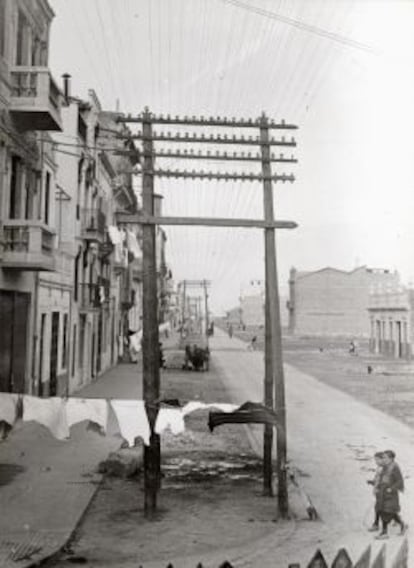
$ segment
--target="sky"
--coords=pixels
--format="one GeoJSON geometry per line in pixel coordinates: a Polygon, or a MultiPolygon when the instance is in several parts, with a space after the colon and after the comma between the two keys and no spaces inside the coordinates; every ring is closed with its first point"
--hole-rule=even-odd
{"type": "MultiPolygon", "coordinates": [[[[51,30],[50,65],[57,80],[65,72],[72,74],[72,94],[83,97],[94,88],[104,109],[138,114],[147,106],[156,114],[258,118],[263,111],[271,118],[295,124],[297,148],[283,150],[286,155],[294,154],[299,164],[273,164],[273,173],[294,173],[296,182],[273,185],[276,218],[298,222],[296,230],[279,230],[276,237],[279,284],[282,294],[286,291],[290,267],[312,271],[328,266],[349,271],[360,265],[398,270],[405,285],[414,280],[414,103],[414,0],[49,0],[56,14],[51,30]]],[[[167,254],[175,279],[211,279],[211,307],[217,313],[237,305],[242,286],[251,279],[263,278],[263,232],[257,229],[167,227],[167,254]]],[[[259,182],[217,182],[161,179],[155,181],[155,192],[162,194],[164,215],[263,218],[263,191],[259,182]]],[[[222,163],[167,160],[156,164],[161,167],[223,171],[222,163]]],[[[226,163],[230,171],[257,171],[258,165],[248,166],[226,163]]],[[[162,142],[159,148],[174,148],[162,142]]],[[[285,134],[274,131],[275,138],[285,134]]]]}

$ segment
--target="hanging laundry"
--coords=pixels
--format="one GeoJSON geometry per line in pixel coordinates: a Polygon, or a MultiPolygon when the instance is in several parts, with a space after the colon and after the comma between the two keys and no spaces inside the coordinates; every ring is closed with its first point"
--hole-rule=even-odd
{"type": "Polygon", "coordinates": [[[166,336],[168,337],[168,333],[172,332],[171,331],[171,323],[169,322],[165,322],[159,325],[159,333],[163,333],[167,334],[166,336]]]}
{"type": "Polygon", "coordinates": [[[123,244],[116,244],[114,247],[114,256],[115,262],[119,265],[126,267],[128,266],[128,254],[123,244]]]}
{"type": "Polygon", "coordinates": [[[182,412],[184,416],[189,414],[197,410],[211,408],[216,408],[224,412],[232,412],[238,408],[238,406],[233,404],[227,403],[205,403],[197,401],[190,401],[183,407],[182,412]]]}
{"type": "Polygon", "coordinates": [[[208,425],[211,432],[218,426],[225,424],[233,424],[238,423],[249,424],[253,423],[260,424],[268,424],[277,427],[278,421],[276,412],[272,409],[265,406],[260,403],[256,403],[248,401],[242,405],[233,412],[218,412],[210,411],[209,416],[208,425]]]}
{"type": "Polygon", "coordinates": [[[158,413],[154,429],[157,434],[162,434],[165,430],[170,429],[172,433],[176,435],[184,432],[185,428],[184,417],[181,409],[173,408],[169,409],[165,408],[161,408],[158,413]]]}
{"type": "Polygon", "coordinates": [[[130,346],[137,353],[141,351],[141,346],[142,332],[137,332],[129,336],[130,346]]]}
{"type": "Polygon", "coordinates": [[[17,417],[17,405],[19,397],[19,394],[0,392],[0,421],[7,422],[12,427],[17,417]]]}
{"type": "Polygon", "coordinates": [[[24,395],[23,402],[23,421],[34,421],[47,427],[54,437],[61,440],[68,438],[70,434],[66,417],[66,404],[63,399],[58,397],[44,398],[40,398],[27,395],[24,395]]]}
{"type": "Polygon", "coordinates": [[[109,237],[113,245],[118,245],[123,243],[123,236],[120,230],[115,226],[108,226],[108,231],[109,237]]]}
{"type": "Polygon", "coordinates": [[[136,236],[132,231],[128,230],[126,233],[127,237],[127,246],[129,251],[133,256],[136,259],[142,258],[142,251],[141,247],[140,247],[136,236]]]}
{"type": "Polygon", "coordinates": [[[127,441],[131,448],[134,444],[135,438],[140,436],[143,440],[145,445],[149,445],[150,435],[150,427],[145,407],[144,401],[130,400],[112,400],[111,404],[117,419],[122,437],[127,441]]]}
{"type": "Polygon", "coordinates": [[[86,420],[98,425],[105,434],[106,432],[108,421],[108,406],[106,400],[102,399],[92,399],[70,398],[66,402],[66,411],[67,423],[69,428],[75,424],[79,423],[86,420]]]}

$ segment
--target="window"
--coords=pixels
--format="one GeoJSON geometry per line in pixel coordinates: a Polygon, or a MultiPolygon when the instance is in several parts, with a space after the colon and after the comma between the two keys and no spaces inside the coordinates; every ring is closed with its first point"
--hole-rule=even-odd
{"type": "Polygon", "coordinates": [[[28,34],[28,23],[26,17],[20,10],[18,13],[17,44],[16,53],[16,65],[25,65],[29,62],[27,60],[28,54],[27,44],[28,34]]]}
{"type": "Polygon", "coordinates": [[[21,193],[22,177],[22,166],[21,159],[17,156],[12,156],[11,161],[10,191],[9,214],[9,219],[16,219],[20,218],[22,197],[21,193]]]}
{"type": "Polygon", "coordinates": [[[66,368],[67,364],[67,338],[68,318],[68,314],[65,313],[63,316],[62,345],[62,351],[61,366],[63,369],[66,368]]]}
{"type": "Polygon", "coordinates": [[[3,56],[5,55],[5,50],[6,40],[5,36],[6,32],[6,0],[0,0],[0,55],[3,56]]]}
{"type": "Polygon", "coordinates": [[[49,224],[50,206],[50,190],[51,176],[50,172],[46,172],[45,188],[44,201],[44,221],[47,226],[49,224]]]}
{"type": "Polygon", "coordinates": [[[74,260],[74,290],[73,288],[74,296],[74,301],[76,302],[78,301],[79,285],[79,263],[81,252],[80,250],[74,260]]]}
{"type": "Polygon", "coordinates": [[[75,323],[73,326],[73,331],[72,350],[73,348],[72,355],[72,363],[71,376],[73,377],[75,373],[76,365],[76,347],[77,331],[77,327],[75,323]]]}

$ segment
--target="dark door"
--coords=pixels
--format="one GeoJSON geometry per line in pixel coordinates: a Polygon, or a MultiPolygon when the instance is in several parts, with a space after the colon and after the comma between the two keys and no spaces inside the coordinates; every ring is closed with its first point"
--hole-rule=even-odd
{"type": "Polygon", "coordinates": [[[27,343],[27,327],[29,312],[30,294],[8,291],[0,291],[0,327],[1,331],[0,352],[0,391],[5,392],[10,392],[23,393],[25,389],[25,374],[27,343]]]}
{"type": "Polygon", "coordinates": [[[59,312],[52,312],[51,332],[50,353],[50,379],[49,396],[57,396],[57,378],[58,356],[59,325],[59,312]]]}
{"type": "Polygon", "coordinates": [[[103,327],[103,317],[102,310],[99,311],[98,322],[98,332],[97,343],[97,372],[98,374],[101,370],[102,366],[102,360],[101,362],[102,354],[102,345],[103,337],[102,339],[103,327]]]}
{"type": "Polygon", "coordinates": [[[39,349],[39,374],[38,395],[43,397],[43,380],[44,358],[45,340],[46,318],[46,314],[41,314],[40,340],[39,349]]]}

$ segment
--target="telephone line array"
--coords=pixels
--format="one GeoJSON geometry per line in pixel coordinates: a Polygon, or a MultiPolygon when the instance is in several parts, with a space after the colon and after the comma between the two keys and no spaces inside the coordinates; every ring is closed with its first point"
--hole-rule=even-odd
{"type": "MultiPolygon", "coordinates": [[[[144,120],[153,124],[174,124],[190,126],[216,126],[246,128],[254,128],[260,126],[261,122],[261,118],[255,119],[246,119],[242,118],[238,119],[234,117],[230,118],[218,116],[216,117],[212,116],[208,117],[200,116],[181,116],[163,115],[164,114],[157,115],[150,113],[144,117],[144,113],[133,116],[130,114],[118,117],[118,122],[125,123],[142,123],[144,120]]],[[[295,130],[299,127],[295,125],[287,123],[283,120],[277,123],[274,119],[270,119],[267,124],[270,129],[276,129],[295,130]]]]}
{"type": "MultiPolygon", "coordinates": [[[[261,162],[262,159],[259,153],[252,155],[250,152],[246,153],[243,152],[239,153],[234,152],[230,153],[225,152],[221,153],[217,152],[213,153],[209,152],[203,153],[200,151],[196,153],[192,150],[182,152],[178,150],[177,151],[167,150],[165,151],[161,150],[152,152],[153,157],[164,158],[191,159],[203,159],[211,161],[219,160],[238,161],[244,161],[261,162]]],[[[282,153],[278,156],[272,153],[269,161],[277,163],[297,163],[297,159],[292,156],[287,159],[282,153]]]]}
{"type": "MultiPolygon", "coordinates": [[[[162,132],[158,133],[153,133],[151,137],[151,141],[163,141],[189,143],[208,143],[242,145],[263,145],[259,137],[252,138],[252,136],[247,137],[241,136],[237,138],[234,134],[232,137],[216,135],[205,136],[194,133],[190,137],[187,133],[183,135],[179,133],[162,132]]],[[[289,140],[286,140],[284,136],[280,139],[272,138],[269,139],[269,145],[273,146],[296,147],[296,141],[293,137],[289,140]]],[[[133,140],[144,140],[146,136],[141,132],[129,136],[120,134],[117,136],[120,138],[127,138],[133,140]]]]}
{"type": "Polygon", "coordinates": [[[235,172],[231,173],[225,173],[205,171],[167,170],[156,169],[147,172],[159,177],[164,177],[202,179],[207,179],[209,180],[214,179],[228,181],[240,180],[243,181],[268,181],[268,180],[285,182],[287,181],[292,182],[296,180],[293,174],[276,174],[269,176],[265,176],[261,174],[249,173],[239,173],[235,172]]]}

